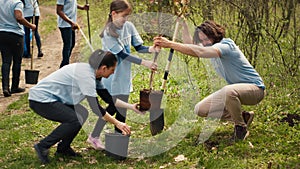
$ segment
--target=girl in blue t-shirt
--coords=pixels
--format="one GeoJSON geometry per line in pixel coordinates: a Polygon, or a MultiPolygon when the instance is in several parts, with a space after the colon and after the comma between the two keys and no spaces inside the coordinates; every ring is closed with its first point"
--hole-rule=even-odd
{"type": "Polygon", "coordinates": [[[206,21],[196,28],[193,40],[189,33],[187,25],[184,21],[183,28],[183,40],[185,44],[169,41],[168,39],[161,37],[155,37],[154,40],[155,45],[162,47],[172,48],[182,53],[195,57],[210,58],[213,65],[218,74],[224,78],[228,84],[221,89],[208,96],[195,105],[195,113],[202,117],[209,117],[220,118],[224,120],[228,120],[233,121],[235,125],[234,130],[234,140],[243,140],[249,135],[248,128],[254,117],[254,113],[245,111],[242,110],[242,105],[254,105],[259,103],[264,97],[265,86],[262,79],[258,73],[249,62],[234,41],[229,38],[225,38],[225,28],[213,21],[206,21]]]}
{"type": "MultiPolygon", "coordinates": [[[[148,61],[132,55],[130,53],[130,47],[133,46],[137,52],[142,53],[153,53],[157,51],[154,45],[149,47],[143,46],[143,41],[140,36],[132,22],[127,21],[128,16],[132,13],[132,8],[128,1],[124,0],[114,0],[110,5],[110,11],[108,20],[103,30],[100,35],[102,40],[103,50],[109,51],[116,55],[118,60],[118,63],[114,74],[107,79],[102,79],[104,86],[109,92],[112,96],[114,100],[118,99],[128,103],[129,95],[132,89],[131,64],[133,63],[144,66],[154,71],[157,69],[157,64],[152,61],[148,61]]],[[[94,148],[99,149],[103,149],[104,147],[101,142],[98,138],[106,122],[100,119],[97,123],[93,131],[89,137],[88,142],[92,144],[94,148]]],[[[120,121],[125,122],[126,118],[126,109],[118,107],[116,113],[116,118],[120,121]]],[[[116,132],[120,132],[119,129],[116,128],[116,132]]]]}

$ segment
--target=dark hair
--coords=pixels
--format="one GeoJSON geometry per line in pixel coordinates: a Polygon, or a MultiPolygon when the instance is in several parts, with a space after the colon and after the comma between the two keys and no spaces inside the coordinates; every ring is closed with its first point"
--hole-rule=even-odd
{"type": "Polygon", "coordinates": [[[108,51],[104,51],[100,49],[98,49],[92,53],[89,59],[89,64],[95,69],[97,69],[103,65],[107,66],[109,68],[113,66],[115,66],[115,65],[117,61],[117,57],[116,59],[115,55],[108,51]]]}
{"type": "Polygon", "coordinates": [[[207,37],[213,41],[213,44],[220,42],[225,36],[225,28],[222,26],[218,24],[211,20],[209,20],[204,22],[199,26],[197,26],[197,27],[194,34],[194,43],[196,44],[200,43],[199,35],[198,35],[201,30],[207,37]]]}
{"type": "Polygon", "coordinates": [[[112,11],[118,12],[116,13],[122,12],[128,9],[132,10],[132,8],[130,4],[127,0],[114,0],[110,5],[110,10],[109,17],[107,21],[105,26],[100,35],[101,39],[104,35],[104,31],[107,29],[108,30],[108,34],[113,37],[118,38],[119,36],[116,31],[116,29],[117,29],[115,24],[113,24],[112,15],[112,11]]]}

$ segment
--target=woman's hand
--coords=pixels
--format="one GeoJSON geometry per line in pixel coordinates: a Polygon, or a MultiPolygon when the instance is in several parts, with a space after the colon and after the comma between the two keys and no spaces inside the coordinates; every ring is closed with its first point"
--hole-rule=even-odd
{"type": "Polygon", "coordinates": [[[144,115],[146,112],[144,111],[140,111],[138,108],[138,104],[136,103],[134,104],[132,104],[132,106],[131,110],[132,110],[136,112],[138,114],[144,115]]]}
{"type": "Polygon", "coordinates": [[[155,37],[154,40],[154,45],[157,46],[167,48],[169,48],[171,44],[171,41],[164,37],[155,37]]]}
{"type": "Polygon", "coordinates": [[[119,122],[116,124],[116,127],[121,130],[123,135],[130,135],[131,133],[130,127],[125,123],[117,121],[119,122]]]}

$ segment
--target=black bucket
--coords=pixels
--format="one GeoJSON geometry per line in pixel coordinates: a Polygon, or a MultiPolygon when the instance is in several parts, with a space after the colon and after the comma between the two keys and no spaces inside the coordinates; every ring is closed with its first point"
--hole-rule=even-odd
{"type": "Polygon", "coordinates": [[[117,160],[124,160],[127,158],[128,152],[129,136],[120,134],[118,133],[106,133],[105,136],[105,149],[106,155],[111,157],[117,160]]]}
{"type": "Polygon", "coordinates": [[[37,84],[38,80],[39,72],[38,70],[25,70],[25,83],[28,84],[37,84]]]}
{"type": "Polygon", "coordinates": [[[156,110],[150,110],[150,129],[152,136],[156,135],[162,132],[164,128],[164,110],[162,109],[158,109],[156,110]]]}

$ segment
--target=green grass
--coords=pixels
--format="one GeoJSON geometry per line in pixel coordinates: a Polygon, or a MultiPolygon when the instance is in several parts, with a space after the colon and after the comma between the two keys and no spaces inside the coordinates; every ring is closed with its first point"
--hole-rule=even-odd
{"type": "MultiPolygon", "coordinates": [[[[93,168],[122,168],[126,169],[133,168],[178,168],[235,169],[249,168],[253,169],[270,168],[300,168],[300,123],[290,127],[287,122],[282,122],[283,118],[290,114],[300,115],[299,82],[299,76],[293,77],[276,71],[278,66],[274,65],[267,70],[260,69],[267,88],[267,94],[264,100],[257,106],[244,106],[245,109],[255,111],[256,115],[250,129],[250,135],[245,142],[234,143],[230,141],[233,130],[232,123],[219,122],[216,129],[206,142],[195,146],[199,134],[203,129],[204,120],[193,114],[193,106],[204,97],[221,86],[223,82],[214,76],[205,66],[204,62],[190,61],[187,67],[179,57],[174,58],[168,81],[167,91],[164,95],[163,106],[165,113],[165,129],[162,134],[152,137],[149,128],[149,112],[144,116],[137,115],[129,110],[127,123],[131,126],[132,132],[129,155],[137,155],[124,161],[117,161],[106,156],[104,152],[89,149],[86,143],[87,136],[95,123],[95,115],[91,113],[88,121],[73,142],[72,147],[83,155],[83,158],[58,158],[54,156],[55,146],[50,149],[50,157],[51,163],[47,165],[41,165],[34,152],[33,145],[52,131],[59,124],[47,120],[34,113],[28,106],[28,94],[24,95],[17,101],[8,106],[7,110],[0,113],[0,164],[1,168],[93,168]],[[184,155],[185,160],[178,162],[173,159],[180,155],[184,155]],[[186,73],[189,69],[192,79],[188,79],[186,73]],[[161,153],[151,156],[152,151],[161,153]]],[[[144,68],[133,66],[134,80],[134,90],[130,98],[130,102],[139,102],[139,90],[149,87],[149,71],[144,68]]],[[[48,34],[56,27],[56,16],[47,16],[46,21],[40,27],[50,27],[43,29],[43,33],[48,34]]],[[[164,70],[159,70],[155,77],[154,88],[159,91],[164,70]]],[[[108,12],[104,10],[100,14],[100,9],[91,8],[91,17],[94,21],[101,14],[108,12]]],[[[105,20],[101,17],[99,22],[93,21],[92,29],[94,33],[105,20]]],[[[164,58],[160,56],[159,67],[164,67],[164,58]]],[[[106,130],[111,130],[113,126],[108,124],[106,130]]],[[[47,4],[53,5],[52,1],[42,1],[47,4]]],[[[108,6],[105,0],[102,5],[108,6]]]]}
{"type": "MultiPolygon", "coordinates": [[[[257,106],[252,107],[256,114],[256,116],[250,130],[250,136],[246,141],[235,143],[229,141],[233,131],[233,124],[221,122],[217,128],[206,143],[195,146],[195,142],[202,129],[202,119],[196,117],[186,106],[185,112],[178,111],[183,106],[177,106],[181,101],[180,97],[172,95],[172,93],[165,94],[168,105],[165,110],[165,116],[166,128],[162,134],[154,137],[161,137],[163,143],[158,142],[162,147],[155,146],[155,141],[151,140],[151,135],[149,130],[148,115],[142,116],[138,116],[131,112],[128,113],[128,124],[132,126],[133,133],[130,139],[136,139],[141,138],[142,142],[138,143],[134,143],[136,147],[131,147],[128,154],[137,153],[144,148],[150,147],[149,151],[156,148],[165,148],[172,141],[171,139],[178,136],[177,133],[185,133],[184,137],[177,140],[175,146],[168,149],[154,156],[134,158],[129,158],[124,161],[117,161],[106,156],[104,152],[88,149],[88,145],[85,143],[89,129],[88,126],[94,126],[93,122],[85,124],[83,128],[75,139],[72,145],[75,150],[82,153],[83,158],[65,159],[54,157],[55,147],[51,148],[50,158],[51,163],[45,166],[41,165],[37,158],[32,146],[55,128],[58,124],[44,119],[33,112],[28,106],[27,95],[23,95],[20,100],[10,105],[5,112],[1,113],[0,128],[0,133],[2,137],[0,141],[1,148],[0,157],[1,168],[110,168],[158,168],[162,167],[167,168],[240,168],[266,168],[271,165],[274,168],[299,168],[299,152],[300,132],[299,123],[292,127],[287,123],[279,121],[287,114],[299,114],[299,101],[297,93],[283,95],[288,90],[279,86],[276,88],[269,88],[267,97],[257,106]],[[186,159],[179,162],[175,162],[174,158],[182,154],[186,159]],[[184,121],[184,120],[196,119],[196,121],[184,121]],[[276,97],[272,96],[276,93],[276,97]]],[[[138,100],[134,94],[131,100],[138,100]]],[[[112,125],[108,125],[108,129],[112,129],[112,125]]],[[[147,69],[143,72],[147,76],[147,69]]],[[[94,116],[91,112],[90,119],[94,116]]],[[[135,89],[134,93],[138,93],[135,89]]]]}

